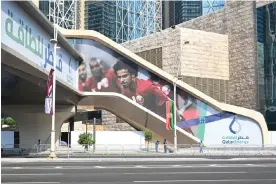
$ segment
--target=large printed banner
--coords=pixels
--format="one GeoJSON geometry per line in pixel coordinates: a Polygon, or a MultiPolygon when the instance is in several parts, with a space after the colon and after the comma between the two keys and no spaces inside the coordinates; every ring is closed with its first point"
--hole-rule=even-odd
{"type": "Polygon", "coordinates": [[[68,84],[72,87],[77,88],[77,70],[79,63],[77,60],[75,60],[71,54],[61,46],[57,51],[56,55],[57,59],[56,66],[53,66],[54,56],[54,51],[53,44],[50,43],[50,39],[52,39],[54,35],[51,35],[47,32],[23,9],[19,6],[17,2],[13,1],[1,1],[1,43],[7,46],[25,57],[39,68],[49,71],[53,68],[55,71],[57,76],[57,80],[62,80],[68,84]]]}
{"type": "MultiPolygon", "coordinates": [[[[80,91],[111,92],[119,93],[124,95],[141,105],[166,119],[166,101],[173,100],[173,86],[169,83],[154,74],[147,71],[141,67],[110,49],[93,40],[79,39],[70,39],[70,41],[75,47],[85,58],[85,62],[83,62],[79,68],[79,78],[78,85],[80,91]]],[[[176,94],[177,118],[177,126],[202,140],[208,144],[222,144],[229,145],[252,144],[262,144],[262,139],[261,130],[254,121],[244,117],[240,117],[234,114],[223,112],[219,112],[181,89],[177,88],[176,94]]]]}

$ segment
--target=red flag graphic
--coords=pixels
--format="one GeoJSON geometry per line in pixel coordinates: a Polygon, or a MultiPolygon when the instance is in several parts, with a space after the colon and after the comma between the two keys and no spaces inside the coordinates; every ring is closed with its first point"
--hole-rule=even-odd
{"type": "Polygon", "coordinates": [[[169,130],[171,129],[170,125],[171,119],[172,118],[171,115],[171,111],[170,106],[171,102],[170,101],[166,101],[166,129],[169,130]]]}
{"type": "Polygon", "coordinates": [[[50,114],[53,115],[53,110],[52,106],[53,102],[53,74],[54,70],[52,68],[51,71],[50,71],[47,83],[46,90],[45,105],[45,112],[46,114],[50,114]]]}

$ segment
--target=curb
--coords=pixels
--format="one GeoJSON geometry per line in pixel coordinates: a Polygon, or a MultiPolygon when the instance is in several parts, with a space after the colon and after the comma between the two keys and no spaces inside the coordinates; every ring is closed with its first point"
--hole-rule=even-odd
{"type": "Polygon", "coordinates": [[[161,161],[165,162],[178,161],[193,161],[197,162],[208,161],[261,161],[270,160],[268,161],[275,160],[276,163],[276,159],[275,157],[271,158],[264,158],[260,157],[250,158],[227,158],[229,159],[223,158],[218,159],[202,158],[145,158],[137,157],[135,158],[68,158],[58,158],[54,159],[46,158],[3,158],[1,159],[1,163],[14,163],[35,162],[62,162],[66,161],[67,162],[88,162],[86,161],[95,162],[110,162],[133,161],[137,162],[152,161],[161,161]]]}

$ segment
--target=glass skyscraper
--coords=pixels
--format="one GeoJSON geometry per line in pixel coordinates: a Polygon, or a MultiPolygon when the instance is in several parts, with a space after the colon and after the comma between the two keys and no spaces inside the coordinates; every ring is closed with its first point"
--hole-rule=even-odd
{"type": "Polygon", "coordinates": [[[114,40],[115,38],[115,31],[116,27],[115,23],[116,17],[115,18],[116,13],[116,9],[115,6],[116,2],[112,1],[102,1],[104,2],[96,1],[86,1],[85,4],[85,19],[84,21],[86,30],[94,30],[114,40]]]}
{"type": "Polygon", "coordinates": [[[162,24],[163,29],[167,28],[173,25],[176,25],[203,15],[206,14],[211,13],[217,10],[225,8],[224,7],[224,0],[182,0],[178,1],[170,1],[166,4],[163,0],[162,7],[162,24]],[[165,13],[166,11],[170,13],[165,13]]]}
{"type": "Polygon", "coordinates": [[[200,1],[179,1],[181,2],[180,7],[181,7],[180,14],[180,22],[184,22],[200,16],[202,15],[202,2],[200,1]]]}
{"type": "Polygon", "coordinates": [[[276,2],[267,5],[263,7],[257,8],[257,41],[258,55],[259,87],[259,95],[261,110],[265,117],[269,128],[272,129],[276,129],[276,2]]]}
{"type": "Polygon", "coordinates": [[[162,4],[161,0],[150,1],[146,0],[126,1],[119,1],[115,1],[115,16],[114,14],[115,20],[115,41],[119,43],[139,38],[157,32],[161,31],[162,27],[162,4]]]}
{"type": "Polygon", "coordinates": [[[160,31],[162,26],[161,17],[161,1],[148,1],[144,0],[130,1],[85,1],[85,29],[91,30],[95,30],[101,33],[119,43],[139,38],[160,31]]]}
{"type": "Polygon", "coordinates": [[[45,14],[49,20],[53,22],[54,15],[56,16],[56,21],[60,27],[63,27],[67,29],[84,29],[97,31],[119,43],[139,38],[162,30],[162,1],[160,0],[151,1],[147,0],[134,0],[136,1],[128,0],[100,1],[97,0],[93,1],[62,0],[58,1],[49,0],[39,2],[39,9],[45,14]],[[54,4],[56,4],[56,12],[54,13],[54,4]]]}
{"type": "Polygon", "coordinates": [[[164,28],[170,27],[170,26],[179,24],[183,22],[187,21],[200,16],[202,15],[202,1],[189,1],[183,0],[181,1],[170,1],[167,3],[163,2],[162,6],[163,12],[163,29],[164,28]],[[165,25],[165,22],[167,18],[169,23],[168,25],[165,25]],[[169,13],[166,15],[164,12],[164,11],[168,11],[169,13]]]}

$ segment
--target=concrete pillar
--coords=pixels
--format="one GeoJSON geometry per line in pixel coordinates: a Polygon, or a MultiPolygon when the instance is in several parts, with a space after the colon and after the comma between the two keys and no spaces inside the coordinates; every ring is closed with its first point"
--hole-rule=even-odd
{"type": "Polygon", "coordinates": [[[69,122],[69,131],[68,129],[69,133],[69,144],[68,142],[70,148],[71,146],[71,132],[74,131],[74,117],[72,117],[71,119],[70,117],[68,124],[69,122]]]}
{"type": "MultiPolygon", "coordinates": [[[[37,144],[39,139],[41,140],[41,144],[50,144],[51,136],[50,138],[51,132],[51,115],[44,114],[44,106],[42,105],[39,106],[35,105],[10,105],[6,106],[2,106],[2,111],[9,116],[13,117],[17,123],[17,130],[19,131],[20,143],[20,147],[31,147],[35,144],[37,144]]],[[[63,123],[75,114],[75,110],[74,106],[56,106],[56,122],[55,126],[56,134],[55,138],[57,146],[59,142],[59,138],[61,134],[61,127],[63,123]]]]}
{"type": "Polygon", "coordinates": [[[79,28],[81,30],[85,30],[85,1],[79,1],[79,7],[80,5],[79,12],[79,25],[80,23],[79,28]]]}

